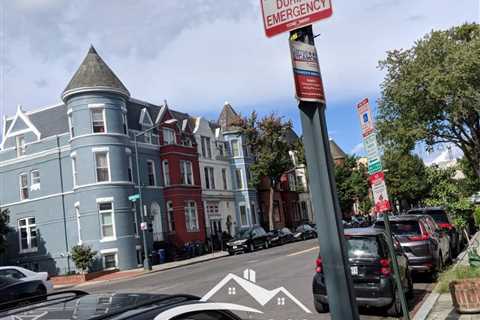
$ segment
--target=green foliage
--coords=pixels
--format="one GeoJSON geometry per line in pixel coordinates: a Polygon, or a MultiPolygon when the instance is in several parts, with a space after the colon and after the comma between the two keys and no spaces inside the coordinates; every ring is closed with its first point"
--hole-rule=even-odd
{"type": "Polygon", "coordinates": [[[294,144],[293,146],[295,151],[298,162],[298,164],[306,164],[305,154],[304,145],[302,139],[298,139],[294,144]]]}
{"type": "Polygon", "coordinates": [[[77,245],[73,247],[72,247],[71,251],[72,259],[74,262],[77,268],[81,270],[82,273],[86,272],[91,266],[94,260],[97,253],[97,252],[92,250],[89,246],[83,245],[77,245]]]}
{"type": "Polygon", "coordinates": [[[439,293],[449,293],[449,286],[450,282],[457,280],[467,279],[472,278],[480,278],[480,268],[476,268],[468,266],[459,265],[455,268],[451,268],[440,275],[439,283],[435,290],[439,293]]]}
{"type": "MultiPolygon", "coordinates": [[[[357,164],[358,159],[354,156],[348,156],[343,165],[335,165],[335,176],[337,188],[337,192],[342,212],[344,215],[351,213],[353,205],[357,199],[362,206],[361,208],[370,210],[372,204],[368,197],[369,190],[367,168],[361,164],[357,164]]],[[[362,212],[368,212],[367,210],[362,212]]]]}
{"type": "Polygon", "coordinates": [[[459,165],[459,169],[461,170],[465,177],[461,182],[461,187],[464,193],[471,195],[475,194],[476,192],[480,191],[480,179],[476,174],[474,169],[468,160],[464,157],[458,161],[459,165]]]}
{"type": "Polygon", "coordinates": [[[4,252],[7,245],[7,235],[11,230],[12,229],[8,226],[9,220],[9,210],[7,209],[2,210],[0,207],[0,254],[4,252]]]}
{"type": "Polygon", "coordinates": [[[480,207],[476,207],[474,211],[474,217],[475,223],[479,228],[480,226],[480,207]]]}
{"type": "Polygon", "coordinates": [[[384,152],[383,163],[386,171],[385,176],[386,182],[388,189],[390,200],[394,202],[398,201],[401,205],[406,203],[406,208],[417,205],[427,192],[429,187],[426,180],[426,168],[421,158],[408,152],[405,152],[389,149],[384,152]]]}
{"type": "Polygon", "coordinates": [[[386,71],[386,76],[382,84],[382,93],[378,108],[377,126],[383,144],[389,148],[393,147],[403,151],[413,150],[417,142],[422,141],[430,148],[439,143],[452,143],[460,148],[477,175],[480,176],[480,85],[478,69],[480,71],[480,28],[477,23],[466,24],[443,31],[433,31],[417,41],[411,49],[389,51],[385,60],[380,62],[380,68],[386,71]]]}

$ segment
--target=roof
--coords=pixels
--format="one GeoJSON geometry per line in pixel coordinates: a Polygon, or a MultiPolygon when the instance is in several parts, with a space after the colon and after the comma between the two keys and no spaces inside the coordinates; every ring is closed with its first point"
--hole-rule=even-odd
{"type": "Polygon", "coordinates": [[[292,145],[299,141],[299,138],[295,131],[291,128],[288,128],[285,133],[284,136],[285,141],[290,145],[292,145]]]}
{"type": "Polygon", "coordinates": [[[221,128],[226,129],[230,128],[235,127],[235,125],[241,118],[236,112],[231,105],[227,102],[226,101],[218,119],[218,124],[221,128]]]}
{"type": "Polygon", "coordinates": [[[347,156],[345,152],[339,147],[333,139],[330,139],[330,149],[332,156],[333,160],[341,159],[345,159],[347,156]]]}
{"type": "MultiPolygon", "coordinates": [[[[410,215],[406,215],[394,216],[390,217],[389,221],[408,221],[421,219],[420,218],[424,215],[420,214],[408,214],[410,215]]],[[[384,221],[383,216],[376,221],[384,221]]]]}
{"type": "Polygon", "coordinates": [[[130,96],[129,92],[120,80],[98,54],[93,46],[91,46],[86,56],[74,75],[63,92],[62,97],[64,100],[68,95],[87,90],[114,91],[125,95],[130,96]]]}
{"type": "Polygon", "coordinates": [[[384,234],[384,231],[380,229],[370,228],[372,227],[368,227],[366,228],[352,228],[344,229],[344,235],[349,236],[356,236],[369,235],[373,235],[384,234]]]}

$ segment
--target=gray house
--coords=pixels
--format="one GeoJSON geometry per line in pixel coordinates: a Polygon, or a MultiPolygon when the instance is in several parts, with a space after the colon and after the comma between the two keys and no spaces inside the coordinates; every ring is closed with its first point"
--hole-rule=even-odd
{"type": "MultiPolygon", "coordinates": [[[[140,207],[128,200],[129,196],[138,192],[133,136],[141,131],[153,126],[160,107],[131,98],[127,89],[92,47],[62,94],[63,103],[26,113],[19,107],[14,117],[4,118],[2,139],[0,147],[0,207],[10,209],[10,223],[13,230],[9,235],[6,263],[24,266],[33,270],[47,271],[51,274],[63,274],[76,270],[68,252],[75,245],[84,243],[99,252],[95,269],[130,269],[142,264],[142,243],[140,227],[140,207]]],[[[152,245],[154,234],[156,242],[164,238],[164,219],[163,180],[160,168],[158,137],[155,129],[148,134],[138,137],[139,166],[145,206],[150,220],[155,221],[153,233],[148,233],[148,244],[152,245]]]]}

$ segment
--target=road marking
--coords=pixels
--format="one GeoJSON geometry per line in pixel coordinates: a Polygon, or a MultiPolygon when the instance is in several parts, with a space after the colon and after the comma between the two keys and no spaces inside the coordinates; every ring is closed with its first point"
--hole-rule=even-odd
{"type": "Polygon", "coordinates": [[[317,246],[304,250],[290,254],[286,255],[289,257],[298,255],[308,252],[318,249],[319,249],[319,246],[317,246]]]}

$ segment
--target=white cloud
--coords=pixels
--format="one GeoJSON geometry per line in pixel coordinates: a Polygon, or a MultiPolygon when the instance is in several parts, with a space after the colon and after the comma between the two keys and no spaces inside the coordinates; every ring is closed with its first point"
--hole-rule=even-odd
{"type": "Polygon", "coordinates": [[[350,153],[353,154],[362,154],[364,153],[364,149],[363,144],[362,142],[354,146],[354,147],[351,151],[350,153]]]}

